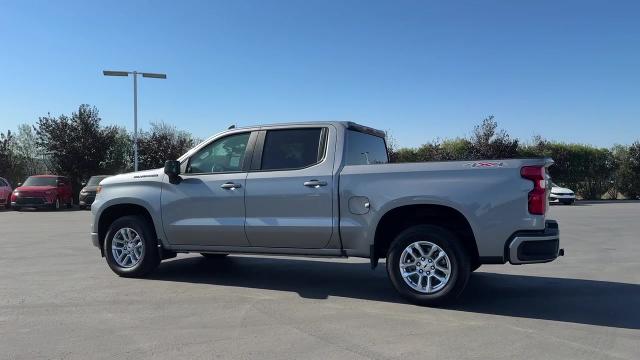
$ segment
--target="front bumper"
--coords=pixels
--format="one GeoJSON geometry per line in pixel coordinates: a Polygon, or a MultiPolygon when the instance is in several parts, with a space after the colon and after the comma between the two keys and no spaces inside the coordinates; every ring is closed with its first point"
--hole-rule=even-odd
{"type": "Polygon", "coordinates": [[[549,196],[549,200],[552,201],[575,201],[576,197],[575,194],[550,194],[549,196]]]}
{"type": "Polygon", "coordinates": [[[51,207],[53,203],[46,198],[40,197],[16,197],[15,201],[11,201],[11,206],[14,207],[40,208],[45,207],[51,207]]]}
{"type": "Polygon", "coordinates": [[[553,220],[546,220],[545,229],[541,231],[524,231],[516,232],[507,243],[506,254],[508,259],[511,264],[520,264],[541,263],[553,261],[559,256],[564,256],[564,250],[560,248],[560,240],[558,223],[553,220]]]}
{"type": "Polygon", "coordinates": [[[89,193],[87,194],[80,194],[79,197],[79,205],[82,206],[90,206],[95,200],[96,193],[89,193]]]}

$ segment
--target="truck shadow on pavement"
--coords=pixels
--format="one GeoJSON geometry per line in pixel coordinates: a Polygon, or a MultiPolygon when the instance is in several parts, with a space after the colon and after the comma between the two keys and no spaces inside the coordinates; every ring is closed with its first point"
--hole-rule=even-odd
{"type": "MultiPolygon", "coordinates": [[[[601,281],[477,272],[472,275],[465,291],[457,301],[446,308],[450,310],[593,325],[632,329],[640,329],[640,285],[601,281]]],[[[326,299],[331,296],[397,303],[405,302],[394,290],[389,282],[383,263],[373,272],[368,263],[354,263],[258,257],[231,257],[213,260],[196,257],[180,258],[164,262],[150,278],[155,280],[206,284],[224,286],[294,292],[305,298],[316,299],[326,299]]]]}

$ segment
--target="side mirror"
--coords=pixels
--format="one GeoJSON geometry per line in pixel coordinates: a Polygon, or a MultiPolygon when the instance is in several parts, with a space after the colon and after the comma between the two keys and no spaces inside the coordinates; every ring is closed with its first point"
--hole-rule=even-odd
{"type": "Polygon", "coordinates": [[[164,172],[169,178],[170,183],[175,184],[179,183],[181,179],[179,175],[180,175],[180,162],[176,160],[167,160],[165,163],[164,168],[164,172]]]}
{"type": "Polygon", "coordinates": [[[87,183],[86,181],[83,181],[81,184],[82,187],[85,187],[87,183]]]}
{"type": "Polygon", "coordinates": [[[22,185],[22,184],[20,181],[18,184],[17,182],[17,187],[23,186],[22,185]]]}

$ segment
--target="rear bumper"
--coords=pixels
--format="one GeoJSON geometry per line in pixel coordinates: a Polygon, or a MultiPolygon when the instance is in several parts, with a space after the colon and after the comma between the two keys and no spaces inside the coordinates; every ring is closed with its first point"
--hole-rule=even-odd
{"type": "Polygon", "coordinates": [[[505,249],[506,257],[511,264],[524,264],[549,262],[564,254],[564,250],[560,248],[560,240],[558,223],[553,220],[546,220],[545,229],[541,231],[524,231],[516,232],[509,240],[505,249]]]}

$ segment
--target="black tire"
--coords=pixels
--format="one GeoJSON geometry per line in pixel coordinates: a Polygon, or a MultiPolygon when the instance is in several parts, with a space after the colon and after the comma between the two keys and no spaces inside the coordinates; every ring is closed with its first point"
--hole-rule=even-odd
{"type": "Polygon", "coordinates": [[[6,200],[5,204],[5,208],[7,209],[11,209],[11,196],[9,196],[6,200]]]}
{"type": "Polygon", "coordinates": [[[13,210],[16,211],[21,211],[21,207],[19,206],[13,206],[13,210]]]}
{"type": "Polygon", "coordinates": [[[153,271],[158,265],[160,261],[155,233],[152,227],[145,218],[138,216],[124,216],[114,221],[109,228],[104,241],[103,248],[107,263],[113,272],[123,277],[141,277],[153,271]],[[137,264],[131,267],[124,267],[119,265],[114,257],[112,250],[112,245],[113,239],[117,232],[123,228],[130,228],[136,231],[141,238],[144,248],[144,252],[137,264]]]}
{"type": "Polygon", "coordinates": [[[57,211],[61,209],[61,204],[60,199],[58,196],[55,201],[51,206],[52,206],[52,210],[57,211]]]}
{"type": "Polygon", "coordinates": [[[85,210],[86,208],[86,206],[84,205],[79,205],[79,209],[81,210],[85,210]]]}
{"type": "Polygon", "coordinates": [[[446,304],[459,296],[464,289],[470,275],[470,260],[458,238],[450,231],[441,227],[433,225],[417,225],[409,228],[397,235],[390,247],[387,257],[387,270],[390,280],[397,291],[407,300],[418,305],[435,306],[446,304]],[[416,241],[428,241],[438,246],[446,253],[449,258],[451,270],[449,279],[445,286],[433,293],[423,293],[415,290],[405,282],[400,271],[400,258],[405,248],[416,241]]]}
{"type": "Polygon", "coordinates": [[[228,256],[228,254],[222,253],[201,253],[202,256],[206,259],[219,259],[224,258],[228,256]]]}

